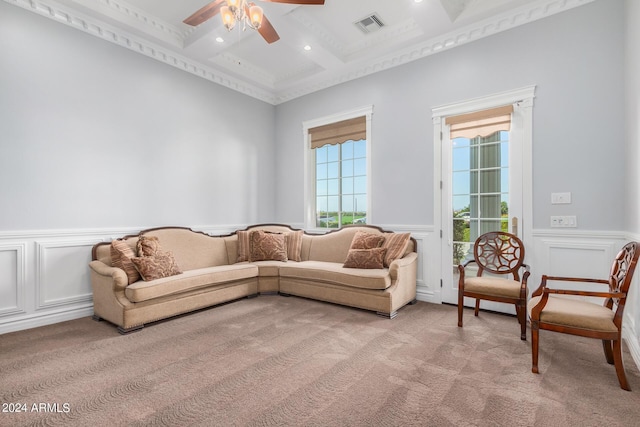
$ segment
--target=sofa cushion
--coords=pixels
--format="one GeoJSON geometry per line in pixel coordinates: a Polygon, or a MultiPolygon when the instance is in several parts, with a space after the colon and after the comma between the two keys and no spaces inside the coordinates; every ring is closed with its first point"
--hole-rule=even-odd
{"type": "Polygon", "coordinates": [[[346,260],[342,267],[349,268],[374,269],[380,269],[384,268],[384,257],[386,252],[386,248],[373,248],[371,249],[350,249],[346,260]]]}
{"type": "Polygon", "coordinates": [[[148,256],[155,256],[160,249],[160,245],[158,237],[154,236],[141,235],[136,243],[137,253],[139,257],[148,256]]]}
{"type": "Polygon", "coordinates": [[[122,269],[126,273],[129,285],[141,279],[139,273],[131,259],[136,257],[134,250],[123,240],[118,239],[111,242],[110,249],[112,266],[122,269]]]}
{"type": "Polygon", "coordinates": [[[237,243],[237,257],[236,262],[244,262],[250,260],[250,235],[251,231],[246,231],[237,231],[238,240],[237,243]]]}
{"type": "Polygon", "coordinates": [[[285,236],[284,234],[267,232],[260,230],[255,230],[250,233],[250,261],[262,261],[266,260],[287,261],[287,250],[285,236]]]}
{"type": "Polygon", "coordinates": [[[357,231],[353,237],[351,244],[350,249],[369,249],[378,248],[382,246],[385,240],[385,236],[380,234],[375,234],[362,231],[357,231]]]}
{"type": "Polygon", "coordinates": [[[358,288],[381,290],[388,288],[391,284],[391,279],[388,269],[370,269],[344,268],[342,263],[327,262],[321,261],[304,261],[297,263],[291,263],[283,264],[280,268],[280,276],[301,279],[318,282],[326,282],[334,284],[358,288]]]}
{"type": "Polygon", "coordinates": [[[158,252],[153,256],[149,256],[135,257],[131,259],[143,280],[148,281],[166,277],[174,276],[182,273],[175,260],[172,253],[169,251],[167,252],[158,252]]]}
{"type": "Polygon", "coordinates": [[[218,284],[220,285],[239,280],[257,277],[258,271],[258,267],[250,264],[236,264],[230,265],[204,268],[186,271],[180,275],[162,278],[150,281],[139,281],[128,286],[125,290],[125,295],[131,302],[141,302],[164,296],[182,293],[191,290],[218,284]]]}
{"type": "Polygon", "coordinates": [[[410,233],[386,233],[385,240],[382,247],[387,249],[384,258],[384,266],[389,267],[391,263],[395,260],[403,257],[404,256],[410,241],[410,233]]]}
{"type": "Polygon", "coordinates": [[[294,231],[285,233],[287,250],[287,259],[295,261],[301,261],[301,253],[303,238],[304,233],[303,230],[294,231]]]}

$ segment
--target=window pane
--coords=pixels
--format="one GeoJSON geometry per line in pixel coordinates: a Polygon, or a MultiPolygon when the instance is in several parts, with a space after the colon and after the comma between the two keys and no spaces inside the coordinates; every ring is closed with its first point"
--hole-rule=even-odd
{"type": "Polygon", "coordinates": [[[328,194],[327,185],[327,180],[318,180],[316,184],[316,195],[319,196],[324,196],[328,194]]]}
{"type": "Polygon", "coordinates": [[[357,177],[355,178],[354,179],[354,193],[359,194],[366,194],[367,184],[366,177],[357,177]]]}
{"type": "Polygon", "coordinates": [[[342,144],[342,159],[352,159],[353,157],[353,141],[347,141],[342,144]]]}
{"type": "Polygon", "coordinates": [[[349,177],[354,175],[354,161],[352,160],[344,160],[342,163],[342,176],[345,177],[349,177]]]}
{"type": "Polygon", "coordinates": [[[317,164],[316,167],[316,179],[326,179],[327,177],[327,166],[326,162],[321,164],[317,164]]]}
{"type": "MultiPolygon", "coordinates": [[[[343,214],[347,214],[351,215],[354,211],[354,200],[353,195],[343,195],[342,198],[342,210],[343,214]]],[[[343,224],[344,226],[344,221],[343,224]]]]}
{"type": "Polygon", "coordinates": [[[470,192],[470,187],[471,183],[470,179],[471,173],[468,171],[462,171],[458,172],[453,172],[453,195],[467,194],[471,193],[470,192]]]}
{"type": "MultiPolygon", "coordinates": [[[[342,193],[345,194],[353,194],[354,192],[354,179],[352,178],[344,178],[342,181],[342,193]]],[[[344,206],[343,209],[344,211],[344,206]]]]}
{"type": "MultiPolygon", "coordinates": [[[[331,179],[327,181],[327,194],[330,195],[337,195],[340,193],[339,190],[339,180],[337,179],[331,179]]],[[[336,207],[336,211],[338,209],[337,205],[336,207]]]]}
{"type": "Polygon", "coordinates": [[[316,159],[316,163],[326,163],[327,161],[327,147],[329,147],[325,145],[325,146],[315,149],[316,159]]]}
{"type": "Polygon", "coordinates": [[[339,152],[340,146],[338,145],[326,145],[328,153],[327,161],[332,162],[338,161],[339,159],[339,152]]]}
{"type": "Polygon", "coordinates": [[[357,159],[355,160],[354,161],[354,175],[366,175],[366,159],[357,159]]]}
{"type": "Polygon", "coordinates": [[[365,158],[366,156],[366,140],[362,140],[354,142],[354,157],[357,158],[365,158]]]}
{"type": "Polygon", "coordinates": [[[327,178],[338,178],[339,176],[339,163],[337,162],[332,162],[327,164],[327,178]]]}

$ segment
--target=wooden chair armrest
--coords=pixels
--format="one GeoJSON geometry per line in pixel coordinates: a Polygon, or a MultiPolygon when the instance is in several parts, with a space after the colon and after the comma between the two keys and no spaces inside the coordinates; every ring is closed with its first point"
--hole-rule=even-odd
{"type": "Polygon", "coordinates": [[[620,298],[624,296],[624,294],[619,292],[605,292],[589,291],[575,290],[559,289],[545,288],[544,291],[545,294],[557,294],[568,295],[587,296],[591,297],[614,298],[620,298]]]}
{"type": "Polygon", "coordinates": [[[580,282],[593,283],[605,284],[609,285],[609,281],[604,279],[580,278],[570,277],[554,276],[542,275],[540,286],[532,293],[532,297],[541,296],[547,287],[547,282],[550,281],[580,282]]]}

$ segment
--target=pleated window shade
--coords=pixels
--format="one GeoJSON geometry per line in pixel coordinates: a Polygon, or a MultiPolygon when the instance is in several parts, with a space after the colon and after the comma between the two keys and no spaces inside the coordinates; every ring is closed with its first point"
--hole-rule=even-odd
{"type": "Polygon", "coordinates": [[[511,115],[513,111],[513,105],[509,105],[455,116],[446,117],[445,123],[450,126],[450,139],[461,137],[468,138],[485,137],[499,131],[509,131],[511,123],[511,115]]]}
{"type": "Polygon", "coordinates": [[[312,149],[319,148],[328,144],[340,144],[350,140],[356,141],[366,139],[366,116],[354,118],[308,129],[310,140],[310,146],[312,149]]]}

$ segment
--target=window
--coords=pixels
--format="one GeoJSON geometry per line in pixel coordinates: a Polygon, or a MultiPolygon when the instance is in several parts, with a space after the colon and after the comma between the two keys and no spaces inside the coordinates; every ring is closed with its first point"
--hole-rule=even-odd
{"type": "Polygon", "coordinates": [[[304,123],[305,140],[307,148],[305,152],[306,163],[305,180],[306,228],[325,229],[335,229],[345,225],[370,223],[370,145],[369,128],[372,107],[369,107],[334,116],[310,121],[304,123]]]}

